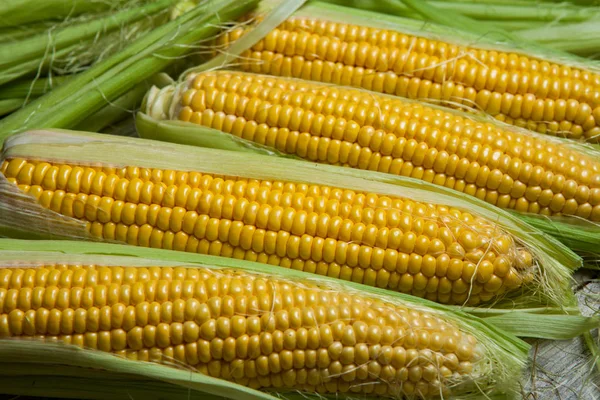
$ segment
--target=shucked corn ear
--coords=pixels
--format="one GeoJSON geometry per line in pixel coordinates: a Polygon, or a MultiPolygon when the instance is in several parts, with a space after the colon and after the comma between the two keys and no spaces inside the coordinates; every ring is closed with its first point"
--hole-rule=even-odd
{"type": "Polygon", "coordinates": [[[202,257],[188,263],[169,261],[168,256],[144,258],[143,248],[136,257],[107,255],[112,251],[120,254],[120,246],[100,247],[94,255],[94,245],[85,245],[88,255],[69,253],[69,247],[80,247],[77,243],[62,242],[56,245],[57,251],[6,251],[0,254],[0,344],[7,349],[16,338],[57,341],[92,350],[110,352],[130,360],[160,362],[208,375],[253,388],[283,392],[297,390],[309,393],[401,398],[436,398],[454,396],[466,398],[503,393],[511,395],[526,357],[527,345],[473,317],[458,315],[442,307],[431,308],[427,302],[407,296],[402,297],[357,291],[353,286],[309,279],[310,275],[292,278],[276,273],[259,273],[232,259],[215,264],[202,257]]]}
{"type": "Polygon", "coordinates": [[[486,363],[474,337],[464,333],[456,326],[424,313],[354,295],[320,289],[315,286],[227,271],[215,272],[208,269],[160,267],[138,268],[62,264],[0,269],[4,306],[0,315],[0,337],[30,337],[56,340],[81,347],[112,352],[134,360],[176,362],[192,366],[202,373],[258,388],[282,387],[324,393],[371,393],[390,396],[413,395],[432,397],[449,392],[449,387],[485,373],[486,363]]]}
{"type": "MultiPolygon", "coordinates": [[[[582,63],[581,59],[529,55],[519,50],[486,43],[484,38],[453,38],[446,32],[427,32],[428,27],[414,23],[407,27],[405,20],[372,12],[316,3],[305,6],[241,55],[239,64],[243,70],[259,73],[293,77],[343,85],[349,85],[379,92],[454,106],[478,109],[502,121],[543,133],[577,139],[600,140],[600,74],[595,66],[582,63]]],[[[226,51],[228,44],[240,38],[253,27],[251,23],[228,32],[216,43],[226,51]]]]}
{"type": "Polygon", "coordinates": [[[600,221],[600,153],[574,145],[570,147],[561,141],[506,126],[474,119],[465,114],[447,111],[404,99],[350,88],[332,86],[287,78],[279,78],[234,71],[218,71],[192,74],[181,84],[166,87],[160,91],[155,89],[148,95],[144,111],[152,118],[178,120],[202,125],[312,161],[389,173],[420,179],[474,196],[502,208],[547,216],[574,216],[596,222],[600,221]]]}
{"type": "Polygon", "coordinates": [[[465,202],[458,196],[431,192],[420,188],[379,183],[369,184],[367,179],[351,176],[358,171],[323,166],[309,167],[304,162],[148,141],[55,131],[34,132],[14,136],[7,141],[1,166],[2,179],[0,211],[6,210],[2,224],[49,234],[120,242],[147,247],[170,249],[243,259],[330,276],[407,293],[443,303],[473,305],[533,290],[538,297],[561,304],[568,281],[568,266],[576,266],[579,261],[574,255],[530,227],[497,212],[484,204],[465,202]]]}

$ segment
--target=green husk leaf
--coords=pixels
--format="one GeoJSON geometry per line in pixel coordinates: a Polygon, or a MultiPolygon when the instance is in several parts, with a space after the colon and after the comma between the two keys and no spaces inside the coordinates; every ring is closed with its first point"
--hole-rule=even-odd
{"type": "MultiPolygon", "coordinates": [[[[243,37],[242,40],[238,40],[229,47],[226,52],[221,54],[209,61],[182,74],[186,75],[192,71],[200,72],[210,70],[216,68],[222,68],[232,62],[238,55],[252,47],[270,32],[288,18],[307,1],[305,0],[289,0],[280,2],[279,6],[273,8],[267,15],[264,20],[259,23],[252,31],[243,37]]],[[[273,2],[275,5],[278,1],[268,0],[265,3],[273,2]]]]}
{"type": "Polygon", "coordinates": [[[496,0],[495,3],[483,3],[480,1],[471,1],[467,2],[457,1],[441,1],[427,1],[441,10],[449,9],[466,16],[480,20],[508,20],[512,21],[517,20],[554,22],[571,21],[581,21],[600,16],[600,9],[577,6],[568,2],[562,2],[558,4],[545,4],[538,1],[534,2],[529,1],[516,4],[510,4],[510,1],[500,1],[496,0]]]}
{"type": "Polygon", "coordinates": [[[521,337],[538,338],[557,340],[567,340],[581,335],[589,331],[600,327],[600,318],[571,315],[568,320],[559,315],[537,314],[512,312],[486,318],[486,320],[507,331],[521,337]]]}
{"type": "Polygon", "coordinates": [[[599,340],[597,337],[595,341],[590,331],[583,334],[584,341],[592,356],[598,373],[600,373],[600,355],[599,340]]]}
{"type": "Polygon", "coordinates": [[[600,253],[598,246],[600,242],[600,226],[596,223],[586,220],[573,217],[549,217],[541,215],[531,214],[525,214],[514,212],[518,217],[532,226],[557,239],[571,249],[578,252],[591,255],[596,255],[600,253]]]}
{"type": "Polygon", "coordinates": [[[68,79],[68,76],[58,76],[56,77],[42,78],[31,81],[29,80],[19,81],[0,87],[0,99],[17,98],[30,98],[28,97],[36,98],[48,92],[68,79]]]}
{"type": "Polygon", "coordinates": [[[132,2],[132,0],[42,0],[3,0],[0,6],[0,27],[13,27],[18,26],[32,22],[54,19],[72,17],[86,13],[94,13],[109,10],[123,5],[128,2],[132,2]]]}
{"type": "Polygon", "coordinates": [[[0,121],[0,141],[16,132],[36,127],[73,127],[106,105],[105,104],[118,98],[146,79],[163,70],[179,57],[189,52],[191,45],[218,32],[218,22],[236,19],[253,8],[257,0],[216,0],[206,4],[201,5],[187,12],[175,20],[161,26],[135,41],[123,50],[96,64],[86,71],[78,75],[59,87],[10,116],[0,121]]]}
{"type": "Polygon", "coordinates": [[[41,33],[54,26],[55,22],[44,21],[33,24],[17,26],[13,27],[8,27],[0,28],[0,43],[5,43],[19,40],[41,33]]]}
{"type": "Polygon", "coordinates": [[[96,132],[100,132],[105,128],[124,119],[128,116],[132,116],[141,104],[146,94],[151,87],[160,87],[168,85],[174,81],[165,73],[160,73],[138,84],[134,88],[92,115],[74,128],[77,130],[96,132]]]}
{"type": "Polygon", "coordinates": [[[100,132],[105,134],[130,137],[139,137],[137,134],[134,121],[134,115],[128,115],[127,117],[119,121],[113,123],[103,128],[100,132]]]}
{"type": "MultiPolygon", "coordinates": [[[[147,139],[159,140],[166,135],[170,137],[170,142],[180,144],[211,148],[213,144],[217,144],[214,148],[225,150],[244,152],[285,157],[287,156],[275,149],[252,142],[230,135],[224,136],[222,131],[206,127],[196,126],[183,122],[169,120],[165,121],[157,120],[141,112],[136,114],[136,125],[138,132],[143,132],[143,137],[147,139]]],[[[147,94],[144,101],[154,103],[153,98],[159,96],[164,96],[164,92],[173,92],[172,87],[166,87],[163,92],[154,86],[147,94]]],[[[146,108],[143,104],[141,108],[146,108]]]]}
{"type": "MultiPolygon", "coordinates": [[[[60,240],[67,240],[68,238],[63,236],[57,235],[50,237],[46,234],[42,233],[38,233],[32,232],[23,226],[8,226],[0,222],[0,238],[9,238],[23,240],[43,240],[47,239],[60,240]]],[[[0,216],[3,216],[1,211],[0,216]]]]}
{"type": "Polygon", "coordinates": [[[161,121],[153,119],[142,113],[136,114],[136,125],[139,130],[143,130],[145,138],[149,139],[158,140],[164,135],[168,134],[170,138],[169,142],[180,144],[234,151],[258,154],[283,156],[274,150],[256,143],[240,140],[234,136],[223,138],[223,133],[217,130],[205,127],[201,134],[188,123],[176,121],[161,121]],[[215,142],[219,144],[214,146],[215,142]]]}
{"type": "Polygon", "coordinates": [[[224,53],[220,54],[209,61],[184,73],[185,76],[192,71],[200,72],[217,68],[222,68],[230,63],[240,54],[244,51],[250,48],[270,32],[283,22],[308,0],[263,0],[263,5],[267,4],[273,8],[259,24],[254,27],[252,31],[239,40],[232,44],[224,53]]]}
{"type": "Polygon", "coordinates": [[[426,1],[404,0],[352,0],[348,1],[336,0],[320,0],[325,2],[419,20],[436,23],[457,29],[488,37],[492,37],[503,41],[507,39],[516,43],[526,41],[539,44],[558,51],[567,51],[584,57],[597,53],[600,31],[597,21],[600,17],[600,7],[584,7],[568,3],[552,4],[526,2],[511,4],[507,2],[426,1]]]}
{"type": "MultiPolygon", "coordinates": [[[[116,400],[144,399],[153,400],[162,400],[166,398],[176,400],[201,400],[224,399],[224,397],[209,395],[204,392],[194,391],[168,383],[140,378],[134,375],[126,375],[110,373],[105,371],[93,370],[94,377],[62,376],[58,375],[56,366],[36,365],[33,371],[31,365],[24,364],[24,368],[28,368],[29,372],[18,376],[10,375],[12,369],[19,366],[13,363],[8,364],[0,364],[0,371],[4,374],[0,378],[0,385],[5,395],[24,396],[33,396],[43,398],[61,398],[104,400],[108,398],[116,400]],[[49,370],[47,375],[43,375],[45,370],[49,370]]],[[[25,353],[37,351],[36,347],[21,348],[25,353]]],[[[18,349],[14,349],[7,357],[15,357],[18,349]]],[[[75,367],[76,373],[82,373],[82,368],[75,367]]],[[[61,364],[60,369],[73,368],[61,364]]]]}
{"type": "Polygon", "coordinates": [[[29,38],[14,42],[0,44],[0,68],[17,65],[24,62],[41,57],[50,49],[59,50],[95,36],[101,33],[105,33],[120,28],[125,25],[166,9],[170,6],[173,0],[161,0],[112,14],[100,18],[94,19],[53,31],[44,32],[29,38]]]}
{"type": "MultiPolygon", "coordinates": [[[[498,0],[488,1],[470,1],[450,0],[446,1],[430,0],[428,4],[443,12],[451,11],[479,21],[489,21],[495,25],[502,21],[524,21],[528,23],[541,22],[575,22],[584,21],[600,16],[600,9],[578,6],[565,2],[557,4],[545,4],[538,1],[531,1],[515,2],[498,0]]],[[[401,16],[412,15],[409,7],[401,0],[320,0],[320,1],[378,12],[391,13],[401,16]]]]}
{"type": "Polygon", "coordinates": [[[597,18],[589,21],[549,26],[534,27],[519,32],[520,36],[526,37],[533,41],[553,48],[559,50],[568,51],[578,55],[584,56],[597,55],[600,51],[600,22],[597,18]]]}
{"type": "MultiPolygon", "coordinates": [[[[548,25],[544,22],[530,21],[509,20],[505,21],[493,21],[495,27],[509,31],[517,31],[540,28],[548,25]]],[[[519,34],[521,32],[516,32],[519,34]]]]}
{"type": "Polygon", "coordinates": [[[451,27],[461,29],[468,27],[469,31],[480,35],[495,36],[499,34],[502,39],[509,38],[516,41],[517,37],[512,35],[506,31],[500,30],[487,23],[478,21],[449,9],[441,10],[431,3],[419,0],[400,0],[411,9],[422,15],[426,20],[451,27]]]}
{"type": "Polygon", "coordinates": [[[1,99],[0,102],[0,117],[9,114],[14,111],[20,108],[25,103],[25,99],[17,98],[10,98],[6,99],[1,99]]]}
{"type": "Polygon", "coordinates": [[[132,116],[135,110],[140,104],[148,88],[147,82],[142,82],[128,92],[107,105],[97,112],[78,124],[75,129],[93,132],[99,132],[106,127],[122,120],[129,115],[132,116]]]}
{"type": "MultiPolygon", "coordinates": [[[[133,165],[144,167],[180,170],[194,170],[206,173],[261,179],[279,180],[317,184],[377,193],[390,196],[409,198],[415,201],[445,205],[467,210],[497,223],[506,231],[515,236],[532,251],[542,271],[539,275],[539,291],[516,298],[507,299],[511,307],[522,307],[529,304],[551,304],[567,307],[575,302],[569,287],[570,273],[581,265],[581,259],[567,248],[554,239],[541,233],[511,214],[496,208],[474,197],[466,196],[441,186],[436,186],[422,181],[385,174],[276,157],[179,145],[169,143],[66,131],[48,130],[27,132],[10,138],[5,145],[4,158],[26,158],[68,161],[74,163],[89,165],[98,163],[119,166],[133,165]]],[[[33,232],[89,239],[82,222],[57,215],[39,205],[30,197],[19,192],[17,188],[0,178],[0,189],[4,199],[0,201],[0,212],[4,211],[3,224],[9,227],[25,227],[33,232]]]]}
{"type": "Polygon", "coordinates": [[[4,363],[17,362],[28,365],[34,373],[38,364],[45,364],[72,367],[103,370],[111,372],[122,379],[132,375],[145,378],[149,380],[163,382],[189,389],[208,393],[212,395],[235,399],[243,396],[248,399],[256,399],[273,400],[274,397],[262,392],[239,385],[188,370],[178,369],[151,363],[132,361],[99,351],[83,350],[76,347],[29,340],[22,340],[0,339],[0,360],[4,363]]]}
{"type": "Polygon", "coordinates": [[[56,60],[65,57],[70,53],[76,49],[79,45],[74,45],[69,47],[54,51],[49,50],[41,59],[34,59],[15,65],[0,70],[0,85],[3,85],[23,77],[31,76],[35,79],[39,78],[43,71],[50,69],[56,60]]]}
{"type": "Polygon", "coordinates": [[[20,82],[15,85],[8,85],[1,88],[0,95],[0,117],[4,116],[22,107],[28,103],[31,98],[36,98],[51,90],[51,84],[58,84],[58,82],[63,81],[62,76],[61,79],[43,79],[29,82],[20,82]]]}

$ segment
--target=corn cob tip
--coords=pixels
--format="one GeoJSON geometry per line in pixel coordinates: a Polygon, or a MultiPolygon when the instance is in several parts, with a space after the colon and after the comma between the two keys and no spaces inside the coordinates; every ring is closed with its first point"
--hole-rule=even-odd
{"type": "Polygon", "coordinates": [[[156,86],[152,86],[147,93],[143,101],[142,106],[146,113],[157,120],[164,120],[169,114],[169,110],[172,104],[172,100],[177,90],[174,86],[168,85],[160,89],[156,86]]]}

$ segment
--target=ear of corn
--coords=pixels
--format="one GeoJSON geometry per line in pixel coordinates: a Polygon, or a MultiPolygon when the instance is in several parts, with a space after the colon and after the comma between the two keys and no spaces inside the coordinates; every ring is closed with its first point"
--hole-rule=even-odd
{"type": "Polygon", "coordinates": [[[213,378],[219,378],[257,389],[281,391],[297,390],[320,394],[367,395],[399,398],[414,395],[425,398],[449,397],[472,398],[503,393],[511,398],[529,347],[511,335],[481,320],[417,298],[375,290],[357,291],[360,286],[328,279],[313,280],[305,273],[281,270],[277,273],[256,264],[224,259],[186,255],[187,263],[170,258],[178,253],[134,250],[113,245],[41,242],[36,251],[22,251],[32,243],[1,240],[0,260],[0,361],[17,350],[26,351],[19,358],[20,363],[53,363],[100,368],[115,372],[127,372],[233,398],[271,398],[267,395],[213,378]],[[90,351],[80,351],[43,344],[49,340],[116,354],[117,358],[90,351]],[[179,365],[181,370],[131,360],[179,365]],[[38,341],[14,341],[26,338],[38,341]]]}
{"type": "Polygon", "coordinates": [[[528,41],[560,51],[566,51],[580,56],[598,58],[599,29],[596,20],[600,13],[599,4],[577,5],[572,2],[532,2],[528,1],[508,3],[504,0],[498,0],[482,2],[462,1],[436,1],[420,2],[422,7],[427,5],[425,12],[407,6],[403,0],[325,0],[324,2],[330,3],[430,22],[445,24],[458,30],[466,30],[487,38],[491,36],[506,40],[510,38],[514,42],[528,41]]]}
{"type": "Polygon", "coordinates": [[[273,150],[315,162],[346,166],[416,178],[465,193],[500,207],[519,212],[525,218],[583,251],[594,251],[600,236],[600,170],[599,153],[588,146],[575,144],[460,113],[403,99],[350,88],[337,87],[288,78],[278,78],[232,71],[217,71],[190,75],[183,83],[150,92],[143,107],[145,114],[138,117],[138,130],[143,137],[211,147],[227,148],[233,142],[236,148],[269,147],[273,150]],[[202,128],[195,131],[191,125],[161,123],[170,120],[189,122],[202,128]],[[231,135],[219,135],[217,129],[231,135]]]}
{"type": "MultiPolygon", "coordinates": [[[[438,323],[445,321],[453,326],[460,326],[461,335],[470,335],[477,340],[476,348],[485,359],[485,363],[475,363],[471,373],[465,374],[466,362],[459,360],[459,367],[462,367],[464,377],[470,376],[467,384],[459,385],[460,377],[454,374],[452,390],[455,394],[460,391],[469,392],[459,397],[464,399],[479,398],[485,393],[486,398],[511,398],[510,392],[518,377],[528,346],[497,327],[504,325],[526,336],[535,336],[542,331],[541,337],[549,337],[555,339],[575,336],[598,325],[598,321],[591,318],[583,320],[579,317],[566,315],[560,316],[524,313],[512,310],[494,310],[499,316],[482,320],[468,316],[460,311],[454,312],[448,307],[398,293],[394,293],[377,288],[366,287],[350,282],[344,282],[328,277],[321,277],[317,280],[312,279],[310,274],[294,270],[281,270],[274,271],[267,266],[255,263],[208,256],[108,244],[60,241],[36,241],[33,247],[33,242],[4,239],[0,239],[0,299],[0,326],[6,309],[11,309],[13,319],[9,319],[9,326],[16,327],[18,319],[13,317],[19,314],[20,307],[40,307],[38,312],[43,314],[45,307],[49,307],[54,295],[48,294],[39,304],[36,298],[44,289],[51,294],[55,288],[59,289],[54,307],[60,309],[61,321],[59,329],[68,329],[70,312],[68,307],[63,309],[65,298],[59,294],[70,292],[71,304],[75,301],[79,301],[79,307],[75,313],[72,328],[83,329],[77,318],[94,302],[102,302],[102,295],[96,296],[90,303],[85,295],[81,296],[77,294],[82,290],[86,293],[93,291],[106,292],[108,302],[115,301],[120,296],[119,301],[136,302],[139,298],[130,296],[126,293],[135,294],[140,282],[132,283],[131,279],[135,276],[142,280],[158,277],[162,280],[156,281],[156,289],[166,283],[170,285],[166,292],[156,291],[154,283],[145,282],[146,296],[153,296],[152,308],[161,306],[159,325],[171,325],[171,330],[176,334],[168,336],[170,341],[177,341],[178,324],[183,324],[183,332],[194,332],[192,321],[187,319],[186,315],[191,316],[193,309],[197,311],[194,318],[202,318],[202,304],[210,304],[210,313],[217,309],[213,306],[217,298],[222,299],[220,309],[224,314],[228,308],[224,306],[232,296],[236,301],[232,309],[235,314],[245,303],[238,298],[244,298],[245,290],[250,290],[255,287],[261,287],[263,281],[273,283],[288,285],[290,290],[273,292],[276,309],[272,309],[261,302],[255,313],[243,314],[247,320],[246,329],[252,326],[251,320],[255,316],[261,315],[261,326],[265,327],[273,340],[273,351],[277,353],[280,324],[285,320],[281,316],[288,303],[276,301],[280,296],[287,299],[286,292],[297,300],[301,292],[305,294],[304,301],[300,307],[317,310],[315,316],[319,315],[318,296],[312,296],[312,292],[330,296],[342,296],[366,307],[375,298],[380,311],[387,306],[393,306],[396,310],[411,309],[411,321],[417,315],[429,322],[428,314],[432,314],[438,323]],[[177,291],[177,281],[184,277],[183,285],[190,285],[196,282],[196,289],[193,294],[188,290],[177,291]],[[497,385],[495,391],[489,390],[492,383],[487,376],[480,374],[485,371],[493,373],[492,379],[497,385]],[[195,303],[197,307],[186,308],[182,315],[178,310],[183,303],[195,303]],[[24,293],[18,300],[11,300],[16,289],[24,293]],[[273,318],[275,330],[269,330],[269,323],[271,314],[275,314],[273,318]],[[32,287],[35,292],[28,303],[26,294],[32,287]],[[247,283],[254,281],[254,285],[237,286],[238,280],[247,283]],[[570,328],[573,336],[561,336],[570,328]],[[121,292],[115,297],[111,294],[118,288],[121,292]],[[359,297],[366,300],[361,303],[357,301],[359,297]],[[233,273],[233,278],[222,280],[233,273]],[[84,267],[79,266],[91,264],[94,266],[84,267]],[[224,285],[215,285],[220,280],[224,285]],[[508,385],[501,383],[506,378],[508,385]],[[577,324],[578,333],[574,333],[577,324]],[[487,321],[498,321],[492,324],[487,321]],[[507,380],[514,377],[514,381],[507,380]],[[478,388],[473,390],[475,384],[478,388]]],[[[46,377],[56,377],[56,384],[45,395],[52,393],[72,396],[76,393],[78,398],[121,398],[122,394],[118,385],[99,386],[92,384],[81,390],[66,386],[66,382],[85,382],[88,377],[98,378],[97,384],[108,378],[113,384],[125,380],[130,394],[135,395],[142,388],[153,388],[155,396],[168,394],[170,398],[179,398],[179,388],[190,390],[186,395],[194,397],[197,392],[208,392],[231,398],[272,398],[267,394],[226,382],[196,372],[213,373],[226,370],[226,361],[220,361],[220,369],[216,368],[217,361],[205,372],[201,365],[189,366],[185,357],[191,355],[188,351],[177,351],[179,345],[155,348],[150,354],[154,354],[153,361],[161,361],[158,356],[160,348],[163,354],[173,352],[173,359],[165,363],[171,367],[154,363],[135,362],[131,360],[133,352],[129,350],[115,352],[119,357],[88,350],[82,351],[73,346],[79,343],[78,333],[63,338],[71,343],[71,347],[60,345],[55,338],[51,340],[16,340],[0,341],[0,371],[4,371],[15,380],[15,384],[9,388],[14,395],[35,394],[39,385],[26,386],[26,382],[30,382],[32,377],[38,377],[42,389],[48,384],[46,377]],[[168,382],[169,386],[163,385],[159,382],[168,382]],[[129,357],[123,357],[123,353],[129,357]]],[[[108,323],[112,338],[119,338],[119,329],[129,329],[128,340],[135,337],[136,327],[128,325],[132,315],[130,311],[144,310],[143,303],[123,308],[119,302],[111,306],[107,305],[99,308],[98,332],[87,333],[88,341],[95,337],[107,337],[95,343],[105,345],[109,337],[103,334],[103,324],[108,323]],[[123,318],[119,317],[124,310],[123,318]]],[[[400,358],[393,355],[400,352],[400,342],[396,342],[393,346],[395,350],[388,365],[384,355],[388,345],[382,345],[377,363],[381,369],[372,369],[382,375],[370,375],[375,378],[388,374],[387,367],[397,368],[400,358]]],[[[354,321],[356,334],[360,341],[360,322],[355,319],[371,318],[369,312],[358,314],[354,312],[351,317],[328,324],[320,324],[319,327],[330,326],[332,330],[343,320],[347,325],[354,321]]],[[[402,385],[402,390],[412,390],[412,385],[420,390],[424,388],[425,384],[412,381],[417,377],[416,370],[409,370],[408,384],[402,385]]],[[[300,353],[304,352],[304,363],[312,363],[312,348],[294,351],[292,365],[300,361],[300,353]]],[[[410,329],[402,333],[406,337],[401,346],[405,347],[406,363],[414,353],[411,348],[410,329]]],[[[302,393],[297,395],[288,391],[276,394],[288,398],[312,398],[310,394],[302,393]]],[[[444,357],[439,360],[454,359],[446,350],[435,350],[437,345],[430,339],[434,354],[442,353],[444,357]]],[[[427,323],[416,329],[428,332],[430,338],[435,337],[433,324],[427,323]]],[[[294,383],[289,379],[292,373],[286,373],[277,392],[294,383]]],[[[420,362],[434,358],[427,357],[416,364],[410,364],[411,368],[418,366],[423,370],[422,378],[427,376],[426,365],[420,362]]],[[[51,313],[52,317],[44,327],[38,325],[38,329],[55,329],[53,319],[59,314],[51,313]]],[[[302,341],[298,341],[304,328],[310,331],[315,326],[296,329],[296,346],[302,346],[302,341]]],[[[294,367],[283,367],[295,369],[296,384],[301,385],[304,373],[294,367]]],[[[227,354],[227,341],[217,336],[212,340],[223,340],[223,353],[214,353],[214,357],[227,354]]],[[[262,359],[260,355],[248,356],[260,370],[262,359]]],[[[337,361],[345,362],[348,355],[343,352],[337,360],[329,359],[334,369],[337,361]]],[[[352,303],[340,303],[338,307],[333,300],[326,308],[347,307],[352,303]]],[[[256,384],[256,379],[241,379],[241,383],[249,385],[256,384]]],[[[259,291],[259,297],[272,292],[268,286],[259,291]]],[[[95,308],[91,307],[89,323],[94,323],[95,308]]],[[[42,321],[42,319],[24,319],[22,327],[27,328],[28,321],[42,321]]],[[[151,317],[146,323],[150,331],[155,323],[151,317]]],[[[428,354],[429,350],[423,349],[417,345],[418,354],[428,354]]],[[[395,320],[386,313],[386,318],[379,320],[386,325],[388,319],[395,320]]],[[[167,338],[158,333],[154,340],[167,338]]],[[[385,385],[388,389],[393,386],[393,382],[389,381],[385,385]]],[[[283,360],[286,349],[280,354],[279,361],[283,360]]],[[[207,331],[199,328],[199,335],[204,335],[207,331]]],[[[334,344],[326,353],[333,352],[336,347],[334,344]]],[[[265,382],[266,378],[262,374],[259,381],[265,382]]],[[[359,387],[355,387],[351,396],[355,395],[359,387]]],[[[186,340],[191,337],[184,334],[181,338],[186,340]]],[[[201,361],[191,358],[192,363],[201,361]]],[[[193,347],[189,342],[183,346],[193,347]]],[[[231,320],[235,319],[241,315],[234,315],[231,320]]],[[[360,375],[360,366],[355,372],[360,375]]],[[[353,354],[360,357],[360,351],[353,354]]],[[[290,341],[285,341],[285,346],[289,345],[290,341]]],[[[365,365],[374,364],[372,360],[365,365]]],[[[251,296],[248,305],[253,302],[251,296]]],[[[387,340],[383,334],[381,340],[387,340]]],[[[267,375],[272,380],[274,375],[267,375]]],[[[452,364],[443,367],[451,368],[452,364]]],[[[361,347],[359,342],[355,347],[361,347]]],[[[348,372],[342,372],[343,377],[348,372]]],[[[384,389],[374,389],[375,394],[378,390],[384,389]]],[[[237,331],[233,329],[230,334],[237,331]]]]}
{"type": "MultiPolygon", "coordinates": [[[[408,21],[387,15],[354,10],[332,5],[311,2],[248,51],[242,54],[241,68],[248,71],[310,79],[326,83],[350,85],[381,92],[453,106],[479,109],[505,122],[547,134],[597,141],[600,130],[600,78],[598,67],[562,53],[540,52],[529,48],[490,43],[485,40],[473,41],[468,33],[447,37],[448,29],[437,27],[430,29],[417,21],[408,21]]],[[[227,34],[221,42],[224,46],[244,35],[246,29],[240,28],[227,34]]]]}
{"type": "Polygon", "coordinates": [[[165,143],[63,131],[40,131],[16,135],[8,140],[3,154],[0,209],[4,210],[3,225],[46,235],[125,242],[133,245],[155,247],[244,259],[331,276],[416,295],[445,303],[474,305],[483,302],[498,301],[507,296],[511,303],[529,301],[568,306],[573,303],[568,290],[569,268],[579,267],[580,259],[562,245],[509,215],[474,198],[466,198],[447,189],[401,178],[271,157],[182,146],[165,143]]]}

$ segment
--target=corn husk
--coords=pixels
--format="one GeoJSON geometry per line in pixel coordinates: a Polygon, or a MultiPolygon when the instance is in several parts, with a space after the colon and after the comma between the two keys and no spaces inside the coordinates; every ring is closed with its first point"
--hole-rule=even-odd
{"type": "Polygon", "coordinates": [[[33,127],[75,127],[88,117],[131,90],[140,83],[162,71],[181,57],[193,51],[198,42],[209,39],[219,31],[219,24],[236,19],[248,12],[255,6],[257,0],[217,0],[202,4],[186,12],[174,20],[155,29],[139,38],[121,51],[109,57],[74,77],[45,96],[33,101],[23,108],[0,121],[0,141],[14,133],[33,127]]]}
{"type": "Polygon", "coordinates": [[[41,76],[59,74],[77,73],[88,66],[105,58],[139,37],[141,37],[154,27],[163,24],[169,20],[169,14],[175,0],[161,0],[146,3],[122,5],[122,9],[100,14],[92,14],[55,24],[38,33],[26,36],[19,39],[0,42],[0,85],[24,76],[41,76]]]}
{"type": "Polygon", "coordinates": [[[0,6],[0,27],[9,27],[14,29],[25,24],[42,21],[67,18],[71,18],[88,13],[99,13],[120,7],[135,2],[140,3],[140,0],[115,0],[111,1],[101,0],[46,0],[42,1],[34,0],[4,0],[0,6]]]}

